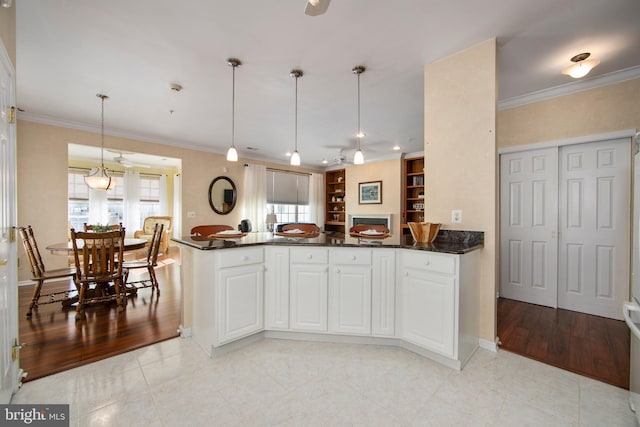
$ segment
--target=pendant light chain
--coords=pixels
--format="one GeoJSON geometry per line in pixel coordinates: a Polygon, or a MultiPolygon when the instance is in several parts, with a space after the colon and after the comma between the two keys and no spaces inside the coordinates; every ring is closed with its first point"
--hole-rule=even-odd
{"type": "Polygon", "coordinates": [[[361,138],[360,114],[360,72],[358,72],[357,77],[357,130],[358,146],[358,150],[362,151],[361,150],[360,142],[361,138]]]}

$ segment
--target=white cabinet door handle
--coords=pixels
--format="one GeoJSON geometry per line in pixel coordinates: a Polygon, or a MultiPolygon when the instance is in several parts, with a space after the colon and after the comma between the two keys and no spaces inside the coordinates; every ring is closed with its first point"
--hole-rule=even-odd
{"type": "Polygon", "coordinates": [[[336,270],[337,275],[338,274],[340,274],[340,270],[338,267],[336,270]]]}
{"type": "Polygon", "coordinates": [[[407,278],[409,274],[408,273],[408,272],[405,272],[404,274],[407,278]]]}
{"type": "Polygon", "coordinates": [[[425,264],[427,266],[431,265],[430,264],[430,261],[426,261],[425,264]]]}
{"type": "Polygon", "coordinates": [[[244,261],[247,261],[249,259],[248,256],[245,255],[244,257],[243,255],[241,259],[244,261]]]}
{"type": "Polygon", "coordinates": [[[354,261],[358,258],[355,256],[356,255],[352,256],[352,260],[354,260],[354,261]]]}
{"type": "Polygon", "coordinates": [[[310,254],[308,255],[307,256],[308,259],[312,259],[314,257],[310,254]]]}

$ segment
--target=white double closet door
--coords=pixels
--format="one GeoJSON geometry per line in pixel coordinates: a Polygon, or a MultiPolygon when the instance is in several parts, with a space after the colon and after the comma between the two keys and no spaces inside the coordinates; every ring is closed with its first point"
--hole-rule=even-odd
{"type": "Polygon", "coordinates": [[[500,240],[500,295],[507,298],[553,307],[557,307],[617,319],[622,319],[621,306],[629,297],[630,227],[631,216],[630,205],[631,147],[630,137],[612,140],[502,154],[500,158],[501,235],[500,240]]]}

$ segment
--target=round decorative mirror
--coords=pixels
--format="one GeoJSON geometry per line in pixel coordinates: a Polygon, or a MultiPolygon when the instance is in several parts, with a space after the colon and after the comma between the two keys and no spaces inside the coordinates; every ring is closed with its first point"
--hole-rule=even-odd
{"type": "Polygon", "coordinates": [[[230,178],[223,176],[219,176],[212,181],[209,187],[209,203],[213,211],[221,215],[225,215],[231,212],[235,206],[237,197],[237,192],[235,184],[230,178]]]}

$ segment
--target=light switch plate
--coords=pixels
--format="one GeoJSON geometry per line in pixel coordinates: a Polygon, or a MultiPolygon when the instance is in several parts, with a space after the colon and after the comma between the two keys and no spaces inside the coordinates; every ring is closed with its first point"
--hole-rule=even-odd
{"type": "Polygon", "coordinates": [[[457,224],[461,224],[462,222],[462,210],[452,210],[451,213],[451,219],[452,223],[457,224]]]}

